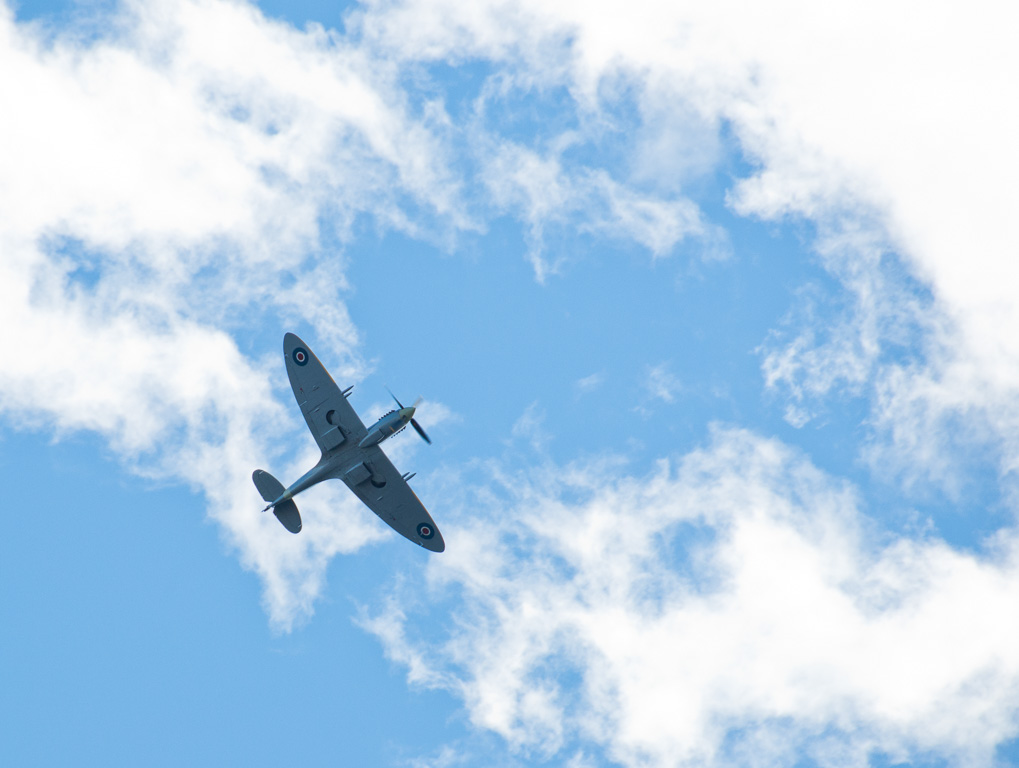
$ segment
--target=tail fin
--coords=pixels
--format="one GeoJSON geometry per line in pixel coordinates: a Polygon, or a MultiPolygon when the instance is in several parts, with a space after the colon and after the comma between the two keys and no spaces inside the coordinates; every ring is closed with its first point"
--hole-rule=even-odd
{"type": "MultiPolygon", "coordinates": [[[[284,486],[268,472],[258,469],[253,472],[252,479],[263,500],[271,503],[280,497],[284,492],[284,486]]],[[[291,499],[273,506],[273,512],[285,528],[292,533],[299,533],[303,527],[299,511],[294,501],[291,499]]]]}

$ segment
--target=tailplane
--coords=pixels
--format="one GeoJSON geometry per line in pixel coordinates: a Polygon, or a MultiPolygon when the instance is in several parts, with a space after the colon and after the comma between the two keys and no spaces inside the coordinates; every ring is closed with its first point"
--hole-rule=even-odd
{"type": "Polygon", "coordinates": [[[253,472],[252,479],[261,496],[269,505],[266,509],[272,508],[275,515],[287,530],[295,534],[300,532],[302,528],[301,517],[295,502],[291,499],[273,505],[272,503],[283,495],[285,488],[277,479],[267,472],[258,469],[253,472]]]}

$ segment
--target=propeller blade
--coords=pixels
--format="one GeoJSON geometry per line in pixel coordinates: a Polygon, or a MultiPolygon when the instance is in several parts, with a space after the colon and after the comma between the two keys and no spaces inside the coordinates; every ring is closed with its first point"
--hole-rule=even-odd
{"type": "Polygon", "coordinates": [[[386,387],[385,387],[399,407],[400,408],[402,409],[404,407],[388,387],[387,385],[386,387]]]}
{"type": "Polygon", "coordinates": [[[412,407],[416,410],[420,404],[423,400],[423,397],[419,396],[415,401],[412,407]]]}
{"type": "Polygon", "coordinates": [[[413,419],[411,419],[410,423],[426,443],[430,444],[432,442],[428,436],[418,423],[413,419]]]}

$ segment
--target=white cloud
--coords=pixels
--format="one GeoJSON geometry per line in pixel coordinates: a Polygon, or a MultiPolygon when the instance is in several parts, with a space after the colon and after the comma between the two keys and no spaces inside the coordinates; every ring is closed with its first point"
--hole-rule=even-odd
{"type": "Polygon", "coordinates": [[[0,397],[6,415],[21,422],[100,431],[126,456],[155,451],[141,469],[191,479],[210,493],[211,508],[249,563],[267,575],[274,618],[284,626],[308,608],[324,559],[338,544],[324,545],[313,566],[295,549],[286,564],[255,544],[261,534],[247,523],[250,482],[240,469],[269,453],[264,421],[279,418],[280,407],[265,381],[268,362],[246,360],[225,332],[245,326],[256,307],[317,328],[343,379],[361,375],[357,331],[342,307],[343,267],[321,252],[319,219],[333,221],[342,240],[361,214],[419,237],[439,237],[483,225],[464,188],[484,188],[488,205],[517,214],[532,231],[532,258],[540,275],[555,269],[559,255],[540,249],[551,226],[632,240],[663,256],[686,238],[716,239],[687,190],[717,167],[723,126],[755,169],[730,190],[733,211],[766,218],[806,217],[822,228],[821,257],[854,297],[844,323],[827,336],[799,332],[767,358],[766,375],[790,387],[794,422],[809,417],[813,399],[844,390],[871,394],[875,423],[888,440],[874,454],[941,475],[951,425],[962,419],[977,439],[992,434],[1004,450],[1003,471],[1019,465],[1019,354],[1014,281],[1016,233],[1009,225],[1017,165],[1015,101],[1003,97],[1016,66],[1015,10],[1002,4],[895,6],[873,2],[839,8],[796,2],[765,6],[731,2],[699,7],[663,4],[374,2],[349,18],[352,39],[313,26],[300,33],[237,2],[164,0],[129,4],[93,43],[66,36],[47,41],[5,9],[0,24],[0,229],[3,353],[22,364],[3,370],[0,397]],[[473,58],[491,63],[515,94],[561,92],[574,127],[537,129],[533,141],[503,134],[481,104],[471,126],[454,126],[439,100],[415,107],[400,68],[442,59],[458,64],[473,58]],[[886,268],[891,251],[932,291],[932,305],[920,306],[886,268]],[[475,179],[466,182],[457,172],[464,137],[484,140],[475,179]],[[888,351],[918,333],[920,353],[904,363],[888,351]],[[54,379],[64,384],[54,396],[36,384],[54,379]]]}
{"type": "MultiPolygon", "coordinates": [[[[790,421],[804,424],[818,405],[805,400],[846,392],[872,398],[882,460],[934,480],[952,460],[953,425],[976,416],[992,424],[980,433],[1002,449],[1001,469],[1010,473],[1019,462],[1019,416],[1011,405],[1019,392],[1019,305],[1014,298],[1019,240],[1011,221],[1019,163],[1019,147],[1013,139],[1019,119],[1019,103],[1006,97],[1019,57],[1011,32],[1019,20],[1015,6],[988,0],[971,5],[870,2],[822,6],[797,0],[761,5],[734,0],[706,5],[596,2],[473,2],[468,12],[447,0],[371,2],[350,20],[371,44],[406,60],[489,60],[503,76],[542,94],[560,89],[574,101],[581,135],[604,150],[613,131],[626,138],[632,178],[660,190],[677,190],[716,168],[722,133],[733,138],[753,170],[729,189],[729,205],[739,214],[770,219],[803,218],[817,225],[822,260],[855,299],[845,319],[828,339],[805,326],[784,349],[772,349],[765,368],[770,381],[791,387],[790,421]],[[931,291],[921,324],[923,360],[897,361],[898,337],[911,312],[899,303],[908,293],[894,272],[902,267],[931,291]]],[[[529,200],[541,199],[551,211],[567,196],[555,160],[539,151],[533,158],[550,177],[529,200]]],[[[676,241],[657,215],[631,235],[658,253],[676,241]]]]}
{"type": "Polygon", "coordinates": [[[513,425],[511,429],[511,434],[513,438],[527,441],[529,445],[536,453],[543,454],[552,438],[552,436],[545,427],[545,419],[546,415],[544,410],[536,401],[531,403],[513,425]]]}
{"type": "Polygon", "coordinates": [[[561,759],[591,747],[623,765],[789,764],[795,755],[810,754],[820,765],[860,765],[879,752],[895,762],[931,754],[955,764],[992,765],[995,746],[1019,734],[1019,619],[1012,606],[1019,583],[1019,540],[1013,530],[990,542],[984,555],[962,553],[933,538],[919,541],[882,535],[861,515],[853,488],[826,475],[783,445],[737,430],[716,430],[711,444],[643,477],[626,476],[616,465],[569,465],[497,475],[499,495],[460,493],[460,525],[448,527],[446,556],[428,563],[428,601],[406,594],[364,621],[415,682],[462,696],[474,726],[502,735],[520,754],[561,759]],[[451,601],[453,610],[443,608],[444,638],[420,631],[423,606],[451,601]]]}
{"type": "Polygon", "coordinates": [[[6,4],[0,13],[0,213],[0,312],[5,330],[0,352],[19,363],[0,372],[0,406],[11,421],[58,431],[95,430],[137,471],[184,480],[205,492],[212,515],[246,564],[263,574],[272,621],[283,628],[310,611],[328,556],[372,537],[355,525],[341,542],[329,530],[274,548],[270,522],[252,516],[251,466],[279,458],[273,447],[292,425],[268,381],[278,381],[278,359],[250,361],[232,337],[269,318],[316,327],[316,346],[340,380],[358,379],[366,368],[357,355],[359,338],[342,300],[347,284],[341,260],[322,246],[321,221],[343,242],[359,215],[418,237],[438,239],[480,227],[472,208],[509,206],[538,233],[550,221],[634,240],[659,255],[702,226],[693,204],[634,189],[598,167],[559,164],[562,148],[529,149],[493,135],[502,151],[480,169],[477,184],[491,190],[488,202],[470,206],[458,168],[461,139],[476,129],[452,124],[440,101],[420,101],[405,88],[400,54],[311,25],[304,32],[265,18],[249,4],[211,0],[126,2],[85,35],[17,23],[6,4]],[[542,190],[533,186],[533,169],[547,169],[542,190]],[[562,199],[545,201],[558,188],[562,199]]]}
{"type": "Polygon", "coordinates": [[[421,231],[400,198],[426,209],[438,228],[472,226],[460,213],[457,181],[447,173],[443,142],[424,116],[413,115],[389,71],[319,28],[297,32],[240,3],[169,0],[156,3],[127,3],[92,42],[69,33],[46,39],[36,27],[16,24],[6,6],[0,16],[0,135],[0,321],[4,325],[0,353],[15,363],[0,370],[0,407],[13,422],[64,432],[89,429],[105,436],[128,465],[145,474],[181,480],[203,492],[226,540],[264,581],[266,605],[274,625],[284,628],[309,615],[330,557],[385,535],[356,500],[324,488],[309,493],[301,505],[311,531],[302,537],[284,537],[270,515],[261,516],[249,473],[256,466],[280,470],[280,441],[297,434],[289,392],[273,391],[283,372],[280,359],[249,361],[227,332],[276,316],[288,324],[307,321],[320,328],[318,349],[340,380],[363,376],[365,365],[357,358],[358,335],[343,306],[343,264],[320,252],[318,216],[327,214],[341,237],[355,216],[369,212],[385,225],[421,231]]]}
{"type": "Polygon", "coordinates": [[[586,394],[595,391],[603,385],[605,380],[605,374],[602,372],[595,372],[576,381],[575,385],[578,395],[586,394]]]}
{"type": "Polygon", "coordinates": [[[585,168],[574,170],[564,168],[561,160],[554,152],[546,156],[512,141],[503,140],[486,152],[482,174],[495,205],[502,209],[513,210],[529,225],[529,256],[539,282],[560,271],[566,256],[560,255],[549,260],[545,243],[546,230],[553,227],[567,227],[584,232],[592,232],[633,241],[645,247],[656,257],[667,256],[685,237],[707,241],[706,253],[715,254],[720,234],[705,224],[697,206],[686,198],[669,199],[636,191],[616,181],[605,170],[585,168]]]}
{"type": "Polygon", "coordinates": [[[306,285],[279,293],[280,275],[301,269],[319,246],[318,215],[327,213],[342,237],[354,216],[367,211],[389,225],[417,228],[395,199],[405,194],[457,226],[469,225],[459,214],[458,182],[448,174],[442,140],[432,133],[425,117],[411,115],[392,74],[319,28],[301,32],[265,19],[243,3],[170,1],[127,5],[124,14],[110,21],[110,34],[87,46],[68,36],[44,43],[30,27],[14,24],[6,11],[1,28],[4,73],[18,73],[0,80],[0,93],[7,105],[0,123],[6,140],[0,152],[0,209],[5,212],[4,235],[35,244],[42,238],[68,238],[95,252],[102,272],[118,270],[123,278],[148,273],[175,310],[208,317],[208,297],[194,285],[205,269],[233,285],[214,291],[216,299],[232,307],[269,301],[304,319],[323,317],[354,336],[348,320],[329,311],[343,276],[323,274],[327,291],[310,292],[306,285]]]}
{"type": "Polygon", "coordinates": [[[668,364],[663,363],[648,368],[645,384],[645,388],[652,397],[663,401],[668,404],[673,403],[677,395],[682,389],[682,383],[669,369],[668,364]]]}

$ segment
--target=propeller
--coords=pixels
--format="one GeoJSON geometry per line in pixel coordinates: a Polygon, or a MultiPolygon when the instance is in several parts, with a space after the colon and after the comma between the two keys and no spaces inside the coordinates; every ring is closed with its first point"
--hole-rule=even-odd
{"type": "MultiPolygon", "coordinates": [[[[426,433],[413,417],[409,420],[411,425],[419,435],[426,443],[431,444],[432,442],[426,433]]],[[[405,407],[402,404],[392,391],[386,386],[387,391],[388,391],[401,410],[405,407]]],[[[414,412],[422,401],[423,398],[418,397],[411,407],[411,411],[414,412]]]]}
{"type": "Polygon", "coordinates": [[[412,426],[426,443],[431,444],[431,440],[419,424],[412,418],[410,422],[412,426]]]}
{"type": "Polygon", "coordinates": [[[398,399],[386,385],[385,387],[400,409],[403,409],[404,407],[400,401],[398,399]]]}

